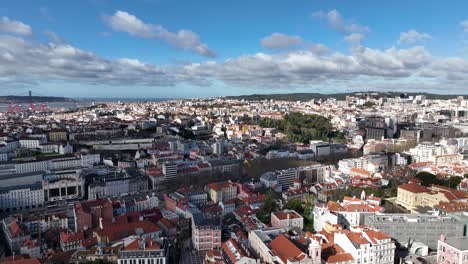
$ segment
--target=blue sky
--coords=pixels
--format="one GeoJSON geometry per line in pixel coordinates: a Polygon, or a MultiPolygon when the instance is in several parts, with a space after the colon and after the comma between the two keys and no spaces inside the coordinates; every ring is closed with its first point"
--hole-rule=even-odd
{"type": "Polygon", "coordinates": [[[144,0],[112,1],[104,0],[62,1],[12,1],[4,0],[0,9],[0,94],[18,94],[30,89],[37,94],[79,97],[195,97],[258,93],[315,92],[329,93],[362,90],[390,90],[465,93],[468,76],[468,1],[458,1],[341,1],[190,1],[144,0]]]}

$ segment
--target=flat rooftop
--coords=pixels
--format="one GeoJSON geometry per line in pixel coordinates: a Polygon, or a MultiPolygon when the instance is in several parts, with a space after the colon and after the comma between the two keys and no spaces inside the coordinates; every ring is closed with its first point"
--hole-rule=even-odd
{"type": "Polygon", "coordinates": [[[440,217],[428,215],[405,214],[376,214],[374,215],[370,215],[369,214],[368,219],[373,222],[388,222],[386,223],[395,222],[417,223],[444,222],[458,222],[456,218],[450,217],[440,217]]]}
{"type": "Polygon", "coordinates": [[[447,238],[445,241],[445,243],[449,244],[449,245],[454,247],[462,251],[464,251],[468,250],[468,236],[463,236],[465,237],[447,238]]]}

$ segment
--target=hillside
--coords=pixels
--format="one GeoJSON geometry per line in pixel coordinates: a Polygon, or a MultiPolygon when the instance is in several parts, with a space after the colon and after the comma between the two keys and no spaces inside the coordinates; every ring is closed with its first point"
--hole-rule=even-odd
{"type": "MultiPolygon", "coordinates": [[[[223,98],[230,99],[242,99],[252,101],[272,99],[274,100],[293,101],[306,101],[322,99],[330,98],[334,98],[338,100],[344,100],[346,96],[360,94],[371,94],[372,97],[392,97],[399,96],[403,93],[399,92],[390,92],[386,93],[369,91],[367,92],[362,92],[340,93],[329,94],[313,93],[299,93],[277,94],[254,94],[250,95],[228,96],[223,98]]],[[[448,99],[455,98],[460,95],[437,94],[425,93],[407,93],[408,96],[421,95],[425,95],[429,99],[448,99]]],[[[468,95],[465,95],[466,98],[468,95]]]]}

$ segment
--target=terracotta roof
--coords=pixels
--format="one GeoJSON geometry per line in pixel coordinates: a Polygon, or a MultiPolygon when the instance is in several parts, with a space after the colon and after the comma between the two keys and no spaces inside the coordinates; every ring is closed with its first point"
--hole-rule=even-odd
{"type": "Polygon", "coordinates": [[[436,209],[440,209],[445,211],[448,212],[463,212],[468,211],[468,202],[461,202],[455,201],[451,201],[449,202],[441,202],[437,205],[435,207],[436,209]]]}
{"type": "Polygon", "coordinates": [[[2,264],[41,264],[41,263],[38,259],[34,258],[35,259],[27,259],[20,257],[15,257],[15,259],[13,259],[13,257],[1,261],[2,264]]]}
{"type": "Polygon", "coordinates": [[[222,189],[227,188],[234,186],[235,188],[235,185],[233,183],[229,182],[224,182],[220,183],[211,183],[207,185],[208,188],[218,191],[222,189]]]}
{"type": "Polygon", "coordinates": [[[132,242],[126,246],[124,250],[130,251],[135,250],[159,250],[161,247],[162,246],[158,243],[149,238],[144,238],[146,239],[141,238],[137,238],[139,239],[136,239],[132,242]]]}
{"type": "Polygon", "coordinates": [[[113,223],[108,225],[103,228],[105,229],[99,229],[95,231],[99,236],[103,237],[107,237],[109,241],[115,241],[127,237],[131,235],[135,235],[137,233],[137,229],[140,229],[144,233],[151,233],[160,231],[160,227],[153,223],[148,221],[141,221],[137,222],[129,223],[125,224],[113,223]]]}
{"type": "Polygon", "coordinates": [[[230,260],[232,264],[233,263],[237,263],[241,257],[246,256],[247,256],[246,252],[237,244],[238,243],[231,238],[230,239],[222,244],[222,249],[230,260]]]}
{"type": "Polygon", "coordinates": [[[352,261],[354,260],[353,256],[349,253],[341,253],[339,254],[332,255],[326,260],[328,264],[329,263],[335,263],[348,261],[352,261]]]}
{"type": "Polygon", "coordinates": [[[280,220],[284,220],[288,218],[288,214],[290,219],[301,218],[303,218],[300,215],[293,211],[280,211],[272,213],[280,220]]]}
{"type": "Polygon", "coordinates": [[[369,238],[370,239],[375,243],[378,240],[384,240],[392,238],[387,234],[381,231],[373,230],[374,229],[370,229],[366,231],[365,232],[369,238]]]}
{"type": "Polygon", "coordinates": [[[351,168],[351,172],[352,172],[364,175],[370,176],[372,173],[369,171],[364,169],[356,168],[351,168]]]}
{"type": "Polygon", "coordinates": [[[427,188],[421,185],[414,183],[407,183],[409,184],[404,184],[397,187],[407,191],[415,193],[420,193],[429,192],[431,191],[427,188]]]}
{"type": "Polygon", "coordinates": [[[61,232],[60,234],[60,238],[61,242],[68,243],[77,242],[75,241],[80,241],[84,240],[84,233],[82,232],[77,233],[65,232],[61,232]]]}
{"type": "Polygon", "coordinates": [[[351,232],[347,234],[348,238],[353,242],[361,245],[368,244],[369,244],[369,241],[362,236],[362,233],[351,232]]]}
{"type": "Polygon", "coordinates": [[[270,247],[280,258],[284,263],[288,263],[288,259],[294,258],[292,259],[302,259],[304,254],[292,241],[283,234],[279,234],[275,239],[270,242],[270,247]]]}

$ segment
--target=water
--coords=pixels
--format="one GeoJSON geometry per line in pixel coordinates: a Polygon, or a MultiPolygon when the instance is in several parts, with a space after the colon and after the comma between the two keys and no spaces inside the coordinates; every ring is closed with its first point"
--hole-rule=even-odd
{"type": "MultiPolygon", "coordinates": [[[[46,107],[49,109],[57,108],[74,109],[91,106],[93,102],[96,103],[107,103],[128,102],[135,102],[140,101],[140,102],[144,101],[149,102],[158,102],[167,100],[169,99],[155,98],[141,98],[143,99],[135,98],[97,98],[93,99],[80,99],[73,102],[57,102],[45,103],[46,107]]],[[[9,104],[0,103],[0,112],[7,112],[9,104]]],[[[16,105],[21,105],[23,111],[27,110],[31,104],[28,103],[19,103],[16,105]]],[[[36,103],[36,109],[38,109],[42,103],[36,103]]]]}
{"type": "MultiPolygon", "coordinates": [[[[57,102],[45,103],[45,104],[48,109],[53,108],[62,108],[71,109],[89,106],[93,103],[92,102],[80,101],[75,102],[57,102]]],[[[0,112],[6,112],[8,109],[9,104],[0,103],[0,112]]],[[[21,107],[22,111],[23,111],[27,110],[30,106],[30,104],[26,103],[19,103],[15,105],[21,105],[21,107]]],[[[37,103],[36,105],[36,109],[39,109],[42,103],[37,103]]]]}

